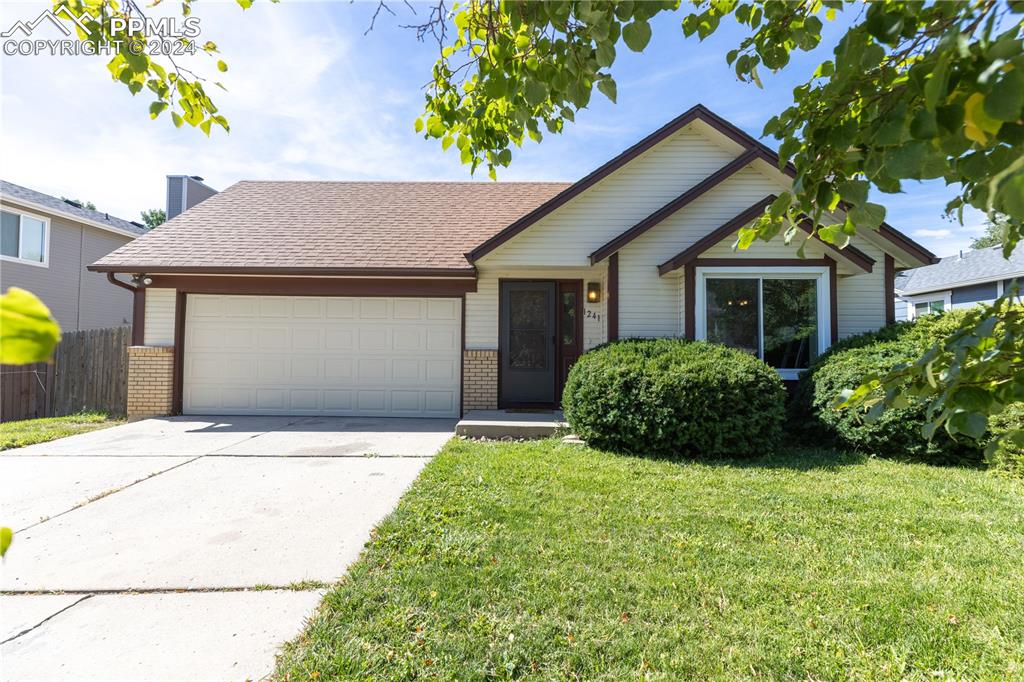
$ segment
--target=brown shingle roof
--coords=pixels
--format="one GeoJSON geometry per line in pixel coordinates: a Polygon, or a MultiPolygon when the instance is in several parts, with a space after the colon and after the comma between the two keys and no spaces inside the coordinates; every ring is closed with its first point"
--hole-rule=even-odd
{"type": "Polygon", "coordinates": [[[402,269],[473,272],[463,255],[569,186],[565,183],[407,182],[242,182],[234,185],[160,227],[101,258],[89,269],[123,272],[191,271],[206,272],[239,270],[248,272],[307,271],[366,271],[402,269]]]}

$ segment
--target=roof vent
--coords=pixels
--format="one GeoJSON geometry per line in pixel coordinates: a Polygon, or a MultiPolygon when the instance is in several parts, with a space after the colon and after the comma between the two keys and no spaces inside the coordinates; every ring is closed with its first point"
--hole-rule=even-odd
{"type": "Polygon", "coordinates": [[[64,198],[63,201],[68,204],[74,207],[81,209],[84,208],[82,204],[76,201],[69,199],[64,198]]]}

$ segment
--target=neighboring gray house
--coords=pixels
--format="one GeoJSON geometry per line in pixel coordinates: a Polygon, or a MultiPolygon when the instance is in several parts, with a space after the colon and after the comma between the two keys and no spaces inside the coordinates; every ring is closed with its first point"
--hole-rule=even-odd
{"type": "Polygon", "coordinates": [[[895,311],[897,320],[911,320],[919,315],[966,307],[980,303],[990,303],[1003,294],[1015,278],[1024,286],[1024,249],[1017,248],[1008,260],[1003,257],[1001,245],[977,250],[962,251],[957,255],[944,258],[935,264],[904,271],[898,274],[895,281],[896,302],[895,311]]]}
{"type": "Polygon", "coordinates": [[[146,232],[143,226],[5,181],[0,180],[0,207],[2,215],[2,232],[0,242],[0,289],[5,291],[12,286],[24,288],[38,296],[50,309],[64,332],[127,325],[133,320],[133,297],[131,291],[110,285],[104,274],[86,270],[86,266],[146,232]]]}

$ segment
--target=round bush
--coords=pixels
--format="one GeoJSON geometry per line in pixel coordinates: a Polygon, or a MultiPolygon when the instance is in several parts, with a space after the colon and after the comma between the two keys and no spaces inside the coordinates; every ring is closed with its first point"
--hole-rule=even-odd
{"type": "MultiPolygon", "coordinates": [[[[938,315],[927,315],[910,322],[895,322],[877,330],[848,337],[831,345],[827,352],[817,357],[803,373],[790,401],[791,421],[796,432],[810,442],[819,442],[821,438],[834,437],[834,432],[819,419],[819,411],[815,406],[816,387],[814,377],[818,370],[838,354],[851,349],[868,347],[881,343],[899,341],[921,350],[917,357],[934,343],[956,331],[967,311],[961,310],[938,315]]],[[[852,385],[839,389],[853,388],[861,382],[859,380],[852,385]]],[[[888,367],[872,368],[872,371],[880,371],[888,367]]]]}
{"type": "MultiPolygon", "coordinates": [[[[1024,477],[1024,445],[1005,439],[996,448],[990,458],[989,465],[994,469],[1003,471],[1018,476],[1024,477]]],[[[1008,406],[1000,413],[989,418],[989,427],[992,437],[1000,436],[1014,429],[1024,429],[1024,403],[1013,403],[1008,406]]]]}
{"type": "Polygon", "coordinates": [[[660,456],[711,457],[747,457],[769,453],[780,443],[785,410],[785,391],[777,373],[760,360],[744,352],[715,344],[671,339],[621,341],[607,344],[583,355],[569,373],[563,396],[563,411],[574,432],[592,446],[619,452],[660,456]]]}
{"type": "Polygon", "coordinates": [[[905,337],[829,354],[827,359],[802,378],[811,399],[811,408],[816,420],[842,443],[872,454],[944,464],[976,463],[980,461],[980,448],[968,439],[956,442],[941,428],[929,442],[921,433],[927,417],[924,404],[916,402],[905,408],[888,408],[874,421],[866,421],[862,412],[851,410],[837,410],[832,407],[833,401],[843,390],[856,387],[868,374],[885,372],[897,364],[918,358],[927,345],[905,337]]]}

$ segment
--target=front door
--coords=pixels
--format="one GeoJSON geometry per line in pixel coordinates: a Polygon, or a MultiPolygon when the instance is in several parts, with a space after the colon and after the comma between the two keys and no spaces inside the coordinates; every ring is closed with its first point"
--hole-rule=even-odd
{"type": "Polygon", "coordinates": [[[556,379],[558,373],[556,346],[556,312],[557,286],[555,282],[512,282],[502,282],[499,329],[501,365],[500,369],[501,401],[502,406],[529,405],[552,405],[556,398],[556,379]]]}

